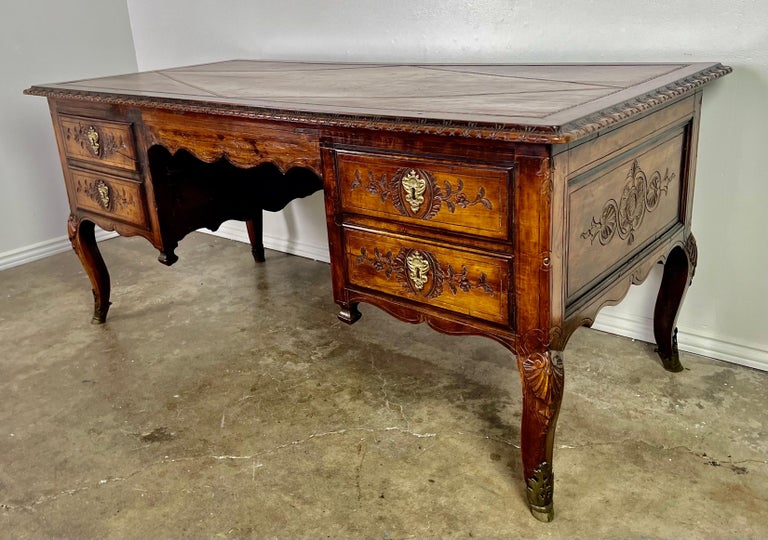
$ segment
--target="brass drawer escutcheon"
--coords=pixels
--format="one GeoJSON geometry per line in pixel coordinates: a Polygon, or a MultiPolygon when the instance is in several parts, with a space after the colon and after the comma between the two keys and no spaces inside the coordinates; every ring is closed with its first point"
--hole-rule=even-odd
{"type": "Polygon", "coordinates": [[[429,260],[424,258],[419,251],[413,251],[407,256],[406,261],[408,271],[408,276],[415,289],[419,291],[423,289],[429,278],[430,265],[429,260]]]}
{"type": "Polygon", "coordinates": [[[110,190],[108,185],[101,180],[98,180],[95,185],[96,191],[96,199],[101,205],[105,210],[110,210],[110,198],[109,194],[110,190]]]}
{"type": "Polygon", "coordinates": [[[100,147],[100,136],[98,132],[94,126],[90,126],[86,133],[87,140],[89,144],[91,150],[94,156],[99,157],[100,147]]]}
{"type": "Polygon", "coordinates": [[[416,171],[413,169],[401,178],[401,184],[405,192],[405,199],[414,214],[418,212],[424,200],[424,194],[427,185],[426,180],[418,175],[416,171]]]}

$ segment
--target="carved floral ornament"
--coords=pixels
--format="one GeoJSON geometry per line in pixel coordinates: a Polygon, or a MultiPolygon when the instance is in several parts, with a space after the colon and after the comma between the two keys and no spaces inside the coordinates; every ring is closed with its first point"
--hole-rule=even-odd
{"type": "MultiPolygon", "coordinates": [[[[458,208],[464,209],[479,205],[489,210],[493,210],[493,205],[487,197],[485,188],[481,186],[473,200],[464,193],[464,182],[457,177],[455,189],[449,180],[444,181],[443,186],[439,186],[432,174],[425,170],[412,168],[400,168],[390,179],[386,172],[378,175],[372,170],[368,169],[368,179],[364,189],[371,195],[379,197],[382,202],[391,199],[392,204],[399,213],[405,216],[429,220],[433,219],[445,205],[451,214],[458,208]]],[[[363,180],[360,171],[356,169],[350,188],[354,190],[363,186],[363,180]]]]}
{"type": "Polygon", "coordinates": [[[455,297],[460,291],[467,293],[474,289],[480,289],[493,298],[495,290],[488,282],[486,273],[481,272],[477,278],[470,278],[467,266],[463,264],[460,272],[455,270],[451,264],[443,267],[431,251],[401,248],[396,257],[391,251],[383,253],[376,247],[371,255],[364,246],[360,250],[360,255],[356,257],[356,265],[370,265],[378,272],[383,272],[387,278],[395,277],[405,290],[412,294],[430,299],[440,296],[447,287],[455,297]]]}
{"type": "Polygon", "coordinates": [[[592,224],[580,236],[585,239],[589,239],[592,244],[597,238],[601,245],[607,245],[616,236],[627,241],[628,245],[633,245],[635,238],[635,233],[641,226],[646,214],[651,212],[657,208],[663,195],[667,194],[670,183],[675,179],[676,175],[667,169],[662,177],[661,171],[654,171],[649,178],[635,159],[627,174],[627,180],[619,200],[610,199],[604,203],[600,216],[592,218],[592,224]]]}

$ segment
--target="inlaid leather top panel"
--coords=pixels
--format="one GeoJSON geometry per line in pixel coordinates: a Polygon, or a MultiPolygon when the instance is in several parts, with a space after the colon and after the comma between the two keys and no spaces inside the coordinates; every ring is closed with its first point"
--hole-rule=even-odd
{"type": "Polygon", "coordinates": [[[311,63],[235,60],[209,64],[32,87],[27,93],[42,95],[77,95],[81,99],[90,94],[139,101],[158,99],[200,104],[235,106],[265,111],[286,111],[319,115],[411,121],[491,125],[502,130],[508,127],[555,133],[580,120],[581,124],[599,118],[594,115],[611,115],[636,109],[640,111],[693,89],[729,72],[730,68],[710,63],[681,64],[523,65],[456,65],[440,64],[420,65],[311,63]]]}

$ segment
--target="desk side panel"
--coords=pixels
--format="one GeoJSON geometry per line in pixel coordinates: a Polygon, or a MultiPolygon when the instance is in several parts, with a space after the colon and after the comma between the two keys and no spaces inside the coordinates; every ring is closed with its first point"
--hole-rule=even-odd
{"type": "Polygon", "coordinates": [[[699,93],[572,148],[559,155],[568,170],[565,214],[566,230],[564,256],[566,261],[562,292],[565,309],[565,328],[569,333],[582,324],[591,324],[601,306],[618,303],[625,296],[631,284],[641,284],[656,263],[664,260],[675,246],[683,247],[690,228],[690,202],[692,198],[700,100],[699,93]]]}
{"type": "Polygon", "coordinates": [[[680,223],[685,130],[674,130],[661,140],[622,155],[570,181],[568,200],[570,220],[568,239],[568,298],[573,299],[605,274],[613,271],[618,264],[642,250],[676,224],[680,223]]]}

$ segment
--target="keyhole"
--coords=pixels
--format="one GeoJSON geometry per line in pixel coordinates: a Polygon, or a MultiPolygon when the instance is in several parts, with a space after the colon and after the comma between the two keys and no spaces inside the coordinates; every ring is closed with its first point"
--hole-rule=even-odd
{"type": "Polygon", "coordinates": [[[416,192],[415,187],[412,187],[411,190],[411,198],[412,200],[416,200],[416,192]]]}
{"type": "Polygon", "coordinates": [[[416,277],[418,281],[421,281],[422,277],[421,275],[421,271],[418,267],[416,270],[416,277]]]}

